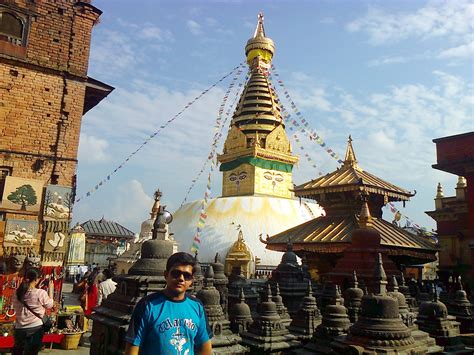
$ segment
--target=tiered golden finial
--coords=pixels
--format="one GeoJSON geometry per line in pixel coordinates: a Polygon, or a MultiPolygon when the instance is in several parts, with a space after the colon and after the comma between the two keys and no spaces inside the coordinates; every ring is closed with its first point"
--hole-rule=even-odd
{"type": "Polygon", "coordinates": [[[344,166],[351,166],[353,167],[358,168],[357,161],[354,150],[352,144],[352,138],[350,134],[348,138],[348,143],[345,156],[344,162],[344,166]]]}
{"type": "Polygon", "coordinates": [[[274,88],[271,84],[268,75],[275,48],[273,41],[265,36],[263,20],[263,14],[260,12],[254,36],[248,40],[245,50],[250,68],[250,76],[245,86],[232,118],[231,126],[224,144],[223,154],[218,155],[218,160],[221,164],[220,169],[223,173],[223,185],[222,196],[267,195],[288,198],[292,198],[292,168],[299,158],[292,154],[290,141],[286,133],[279,100],[274,88]]]}
{"type": "Polygon", "coordinates": [[[245,48],[245,52],[247,57],[247,62],[251,67],[253,69],[257,69],[262,67],[268,70],[271,61],[275,50],[275,46],[273,40],[265,36],[264,23],[264,17],[262,11],[258,15],[258,20],[256,29],[253,37],[249,39],[245,48]]]}
{"type": "Polygon", "coordinates": [[[437,191],[436,198],[443,198],[444,196],[443,188],[440,182],[439,182],[437,186],[437,191]]]}
{"type": "Polygon", "coordinates": [[[458,180],[457,183],[456,188],[463,188],[467,187],[467,184],[466,179],[462,176],[458,176],[458,180]]]}

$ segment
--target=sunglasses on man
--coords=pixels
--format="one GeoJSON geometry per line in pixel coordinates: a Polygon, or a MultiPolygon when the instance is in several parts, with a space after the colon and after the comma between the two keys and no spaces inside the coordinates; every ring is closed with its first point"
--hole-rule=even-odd
{"type": "Polygon", "coordinates": [[[170,273],[169,273],[172,278],[177,280],[180,279],[181,275],[182,275],[185,281],[189,281],[193,280],[193,276],[191,273],[178,270],[174,269],[176,270],[171,270],[170,273]]]}

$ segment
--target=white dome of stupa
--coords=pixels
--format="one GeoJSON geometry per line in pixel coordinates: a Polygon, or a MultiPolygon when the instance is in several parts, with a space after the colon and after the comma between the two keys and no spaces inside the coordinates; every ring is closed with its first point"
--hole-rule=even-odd
{"type": "MultiPolygon", "coordinates": [[[[255,257],[260,258],[260,265],[278,265],[283,253],[267,250],[264,243],[259,240],[260,235],[264,240],[267,235],[273,235],[320,216],[323,212],[322,208],[315,203],[283,198],[264,196],[238,196],[236,197],[223,197],[210,200],[206,210],[206,224],[200,235],[199,260],[203,262],[213,261],[216,253],[225,257],[230,247],[237,241],[239,227],[243,234],[245,242],[249,247],[255,257]]],[[[173,214],[174,219],[171,225],[175,240],[180,243],[180,250],[190,252],[200,215],[201,209],[201,201],[195,201],[184,205],[173,214]]]]}

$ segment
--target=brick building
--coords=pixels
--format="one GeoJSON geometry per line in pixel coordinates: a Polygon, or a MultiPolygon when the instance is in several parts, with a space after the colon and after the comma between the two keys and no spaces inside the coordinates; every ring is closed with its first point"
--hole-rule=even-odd
{"type": "Polygon", "coordinates": [[[439,270],[440,278],[446,281],[450,275],[456,276],[460,275],[470,283],[474,285],[474,131],[462,134],[435,139],[432,141],[436,144],[437,156],[437,164],[433,165],[433,168],[458,175],[458,181],[455,188],[455,196],[444,196],[443,187],[439,183],[435,203],[435,210],[426,213],[437,221],[437,230],[441,248],[439,255],[439,270]]]}
{"type": "Polygon", "coordinates": [[[87,76],[91,35],[93,27],[98,21],[101,11],[90,4],[90,1],[62,0],[0,0],[0,195],[2,199],[0,205],[0,241],[3,245],[0,252],[11,253],[41,252],[44,263],[52,262],[64,256],[65,250],[63,239],[68,230],[75,190],[77,159],[81,122],[83,114],[96,105],[111,92],[114,88],[87,76]]]}

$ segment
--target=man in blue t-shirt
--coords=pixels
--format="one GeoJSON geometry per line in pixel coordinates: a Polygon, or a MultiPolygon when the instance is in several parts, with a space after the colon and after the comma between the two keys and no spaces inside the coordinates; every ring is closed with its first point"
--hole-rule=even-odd
{"type": "Polygon", "coordinates": [[[125,355],[150,354],[193,355],[195,350],[201,355],[210,355],[212,351],[211,341],[212,333],[209,327],[204,307],[198,299],[185,295],[194,280],[195,260],[189,253],[179,252],[169,257],[164,275],[167,283],[164,290],[150,295],[139,301],[134,310],[125,340],[127,342],[125,355]]]}

